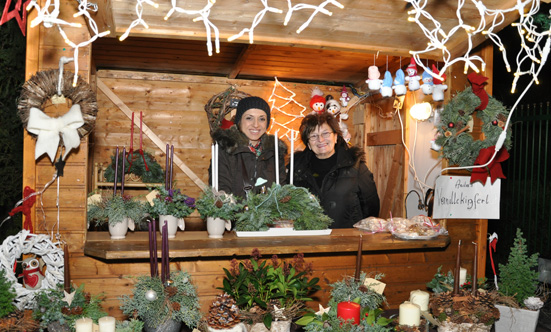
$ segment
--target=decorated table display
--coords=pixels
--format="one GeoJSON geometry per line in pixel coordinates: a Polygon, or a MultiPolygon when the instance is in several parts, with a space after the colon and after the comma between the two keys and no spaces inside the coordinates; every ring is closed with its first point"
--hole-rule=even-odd
{"type": "Polygon", "coordinates": [[[147,197],[149,204],[146,208],[146,210],[152,218],[157,218],[159,221],[159,226],[161,231],[165,221],[168,223],[168,238],[174,238],[178,228],[185,230],[185,223],[184,218],[190,215],[195,209],[195,199],[184,194],[178,189],[174,190],[170,189],[168,190],[164,187],[160,186],[150,192],[147,197]]]}
{"type": "Polygon", "coordinates": [[[134,198],[127,195],[115,195],[113,196],[101,197],[97,200],[89,200],[87,215],[88,222],[94,222],[98,227],[107,223],[109,226],[109,231],[111,235],[111,239],[121,239],[125,238],[127,229],[134,230],[135,223],[139,223],[144,216],[145,212],[144,204],[134,198]]]}
{"type": "Polygon", "coordinates": [[[274,183],[265,193],[255,194],[250,192],[244,203],[243,211],[237,214],[237,220],[235,228],[238,237],[247,236],[251,236],[250,232],[254,232],[253,236],[272,236],[301,235],[300,231],[308,231],[306,235],[326,235],[332,232],[327,228],[334,221],[324,213],[317,198],[306,189],[301,187],[297,187],[291,184],[282,186],[274,183]]]}
{"type": "Polygon", "coordinates": [[[407,240],[427,240],[435,238],[441,235],[446,235],[448,234],[447,230],[428,216],[418,215],[409,219],[401,218],[394,218],[384,219],[376,217],[369,217],[356,222],[353,227],[369,233],[389,232],[397,238],[407,240]]]}
{"type": "Polygon", "coordinates": [[[304,331],[315,332],[362,332],[366,331],[377,332],[393,331],[393,319],[389,319],[382,316],[383,311],[381,307],[386,300],[382,293],[380,279],[384,276],[381,274],[376,275],[371,279],[363,271],[358,278],[349,276],[330,285],[332,287],[331,297],[325,309],[320,303],[318,312],[311,310],[296,321],[296,324],[304,326],[304,331]]]}
{"type": "Polygon", "coordinates": [[[236,213],[240,211],[243,207],[238,198],[233,196],[232,194],[228,194],[223,191],[217,191],[213,186],[212,188],[206,187],[196,202],[196,207],[201,217],[206,219],[208,235],[212,238],[222,238],[225,230],[231,230],[231,221],[235,219],[236,213]]]}

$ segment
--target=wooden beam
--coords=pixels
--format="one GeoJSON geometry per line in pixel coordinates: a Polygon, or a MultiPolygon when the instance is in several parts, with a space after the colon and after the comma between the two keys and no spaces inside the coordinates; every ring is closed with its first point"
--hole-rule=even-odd
{"type": "MultiPolygon", "coordinates": [[[[132,111],[116,94],[112,92],[110,88],[98,77],[97,80],[97,86],[119,109],[130,119],[132,119],[132,111]]],[[[174,154],[174,160],[177,166],[199,187],[202,189],[207,186],[178,156],[174,154]]],[[[153,141],[161,151],[165,152],[166,143],[161,140],[145,123],[142,123],[142,129],[143,133],[153,141]]],[[[134,122],[136,126],[140,127],[140,121],[139,117],[135,117],[134,122]]]]}
{"type": "Polygon", "coordinates": [[[402,142],[401,134],[402,136],[401,130],[391,130],[389,131],[384,131],[366,134],[366,146],[371,146],[392,145],[400,145],[402,142]]]}
{"type": "MultiPolygon", "coordinates": [[[[390,212],[394,205],[396,196],[395,194],[395,190],[400,177],[399,176],[404,163],[403,158],[403,154],[404,148],[400,145],[395,145],[394,152],[391,169],[388,178],[389,180],[386,187],[386,191],[382,201],[379,217],[384,218],[390,218],[390,212]]],[[[400,210],[402,205],[400,204],[400,210]]]]}
{"type": "MultiPolygon", "coordinates": [[[[94,2],[98,5],[98,9],[96,13],[91,14],[91,16],[95,21],[97,25],[98,32],[102,33],[101,32],[109,30],[112,36],[116,31],[116,26],[113,17],[113,10],[111,0],[98,0],[94,2]]],[[[95,32],[91,30],[89,26],[88,26],[91,36],[95,35],[95,32]]]]}
{"type": "Polygon", "coordinates": [[[228,75],[229,80],[230,79],[235,79],[241,71],[248,57],[257,47],[256,45],[252,45],[246,44],[248,45],[245,45],[237,58],[235,63],[232,69],[228,75]]]}

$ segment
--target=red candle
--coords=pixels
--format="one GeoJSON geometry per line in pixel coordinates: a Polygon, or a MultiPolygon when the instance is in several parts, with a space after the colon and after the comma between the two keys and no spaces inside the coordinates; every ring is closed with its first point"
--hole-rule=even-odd
{"type": "Polygon", "coordinates": [[[337,310],[337,316],[345,321],[353,319],[353,324],[358,325],[359,325],[360,321],[360,316],[361,306],[357,303],[349,301],[345,301],[347,302],[342,302],[338,303],[337,310]]]}

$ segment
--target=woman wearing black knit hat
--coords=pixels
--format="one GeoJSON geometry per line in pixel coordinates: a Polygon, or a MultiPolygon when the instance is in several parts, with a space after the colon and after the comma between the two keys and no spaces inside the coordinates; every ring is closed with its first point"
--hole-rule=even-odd
{"type": "MultiPolygon", "coordinates": [[[[214,140],[219,144],[218,175],[219,189],[244,198],[247,191],[260,192],[263,186],[270,187],[276,178],[275,155],[275,137],[266,133],[270,122],[270,108],[267,102],[259,97],[246,97],[239,101],[235,117],[235,125],[226,130],[218,129],[213,134],[214,140]]],[[[279,173],[280,184],[285,184],[286,177],[284,159],[287,149],[284,143],[279,139],[279,173]]]]}

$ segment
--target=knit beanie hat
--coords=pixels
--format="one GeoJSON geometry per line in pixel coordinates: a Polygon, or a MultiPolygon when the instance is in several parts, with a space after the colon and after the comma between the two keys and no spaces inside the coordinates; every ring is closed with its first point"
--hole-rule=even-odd
{"type": "Polygon", "coordinates": [[[265,112],[267,116],[267,126],[269,126],[270,120],[270,107],[266,101],[259,97],[254,96],[250,97],[247,97],[240,100],[238,104],[236,113],[235,118],[235,124],[239,125],[242,115],[247,111],[254,108],[259,109],[265,112]]]}

